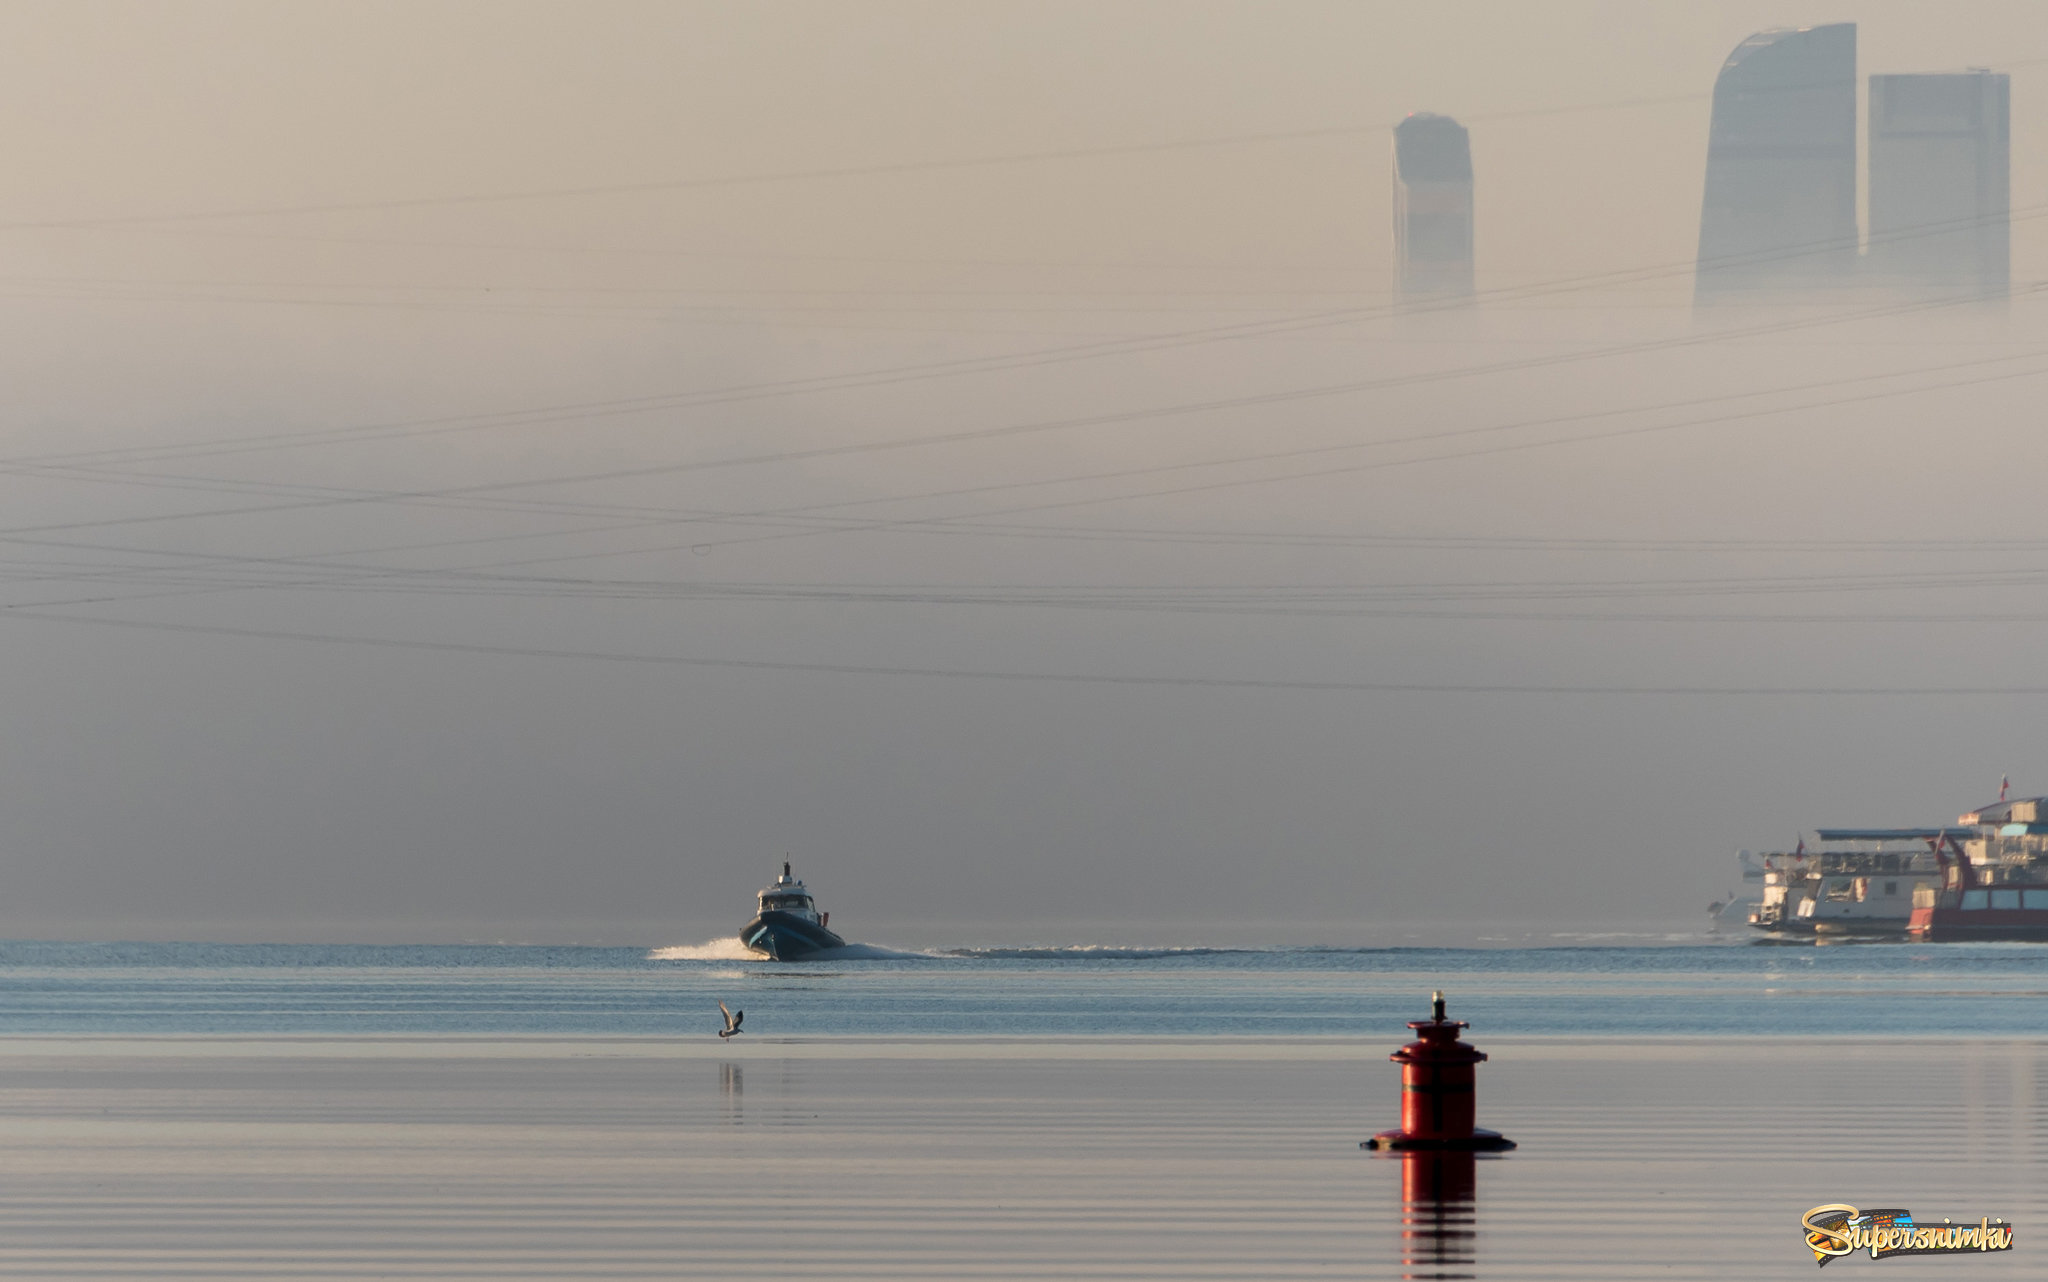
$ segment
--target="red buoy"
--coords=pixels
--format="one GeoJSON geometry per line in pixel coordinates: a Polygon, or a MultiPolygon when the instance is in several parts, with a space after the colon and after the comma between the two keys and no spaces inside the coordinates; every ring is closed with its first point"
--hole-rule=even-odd
{"type": "Polygon", "coordinates": [[[1420,1038],[1389,1055],[1391,1061],[1403,1065],[1403,1088],[1401,1128],[1380,1133],[1360,1146],[1371,1149],[1496,1151],[1515,1148],[1515,1143],[1492,1131],[1475,1127],[1475,1066],[1489,1057],[1459,1038],[1459,1031],[1469,1026],[1464,1022],[1445,1019],[1445,998],[1440,990],[1433,994],[1432,1019],[1408,1023],[1420,1038]]]}

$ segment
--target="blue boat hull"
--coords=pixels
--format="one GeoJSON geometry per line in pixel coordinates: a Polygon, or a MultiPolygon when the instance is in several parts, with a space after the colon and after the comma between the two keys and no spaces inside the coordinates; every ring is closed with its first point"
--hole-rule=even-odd
{"type": "Polygon", "coordinates": [[[745,947],[778,961],[797,960],[822,950],[843,947],[846,941],[822,925],[788,913],[768,912],[759,915],[740,930],[739,939],[745,947]]]}

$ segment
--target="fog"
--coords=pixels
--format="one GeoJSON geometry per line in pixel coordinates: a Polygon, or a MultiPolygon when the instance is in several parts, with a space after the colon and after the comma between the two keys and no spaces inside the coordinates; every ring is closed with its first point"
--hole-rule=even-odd
{"type": "Polygon", "coordinates": [[[17,4],[0,11],[0,647],[0,934],[34,937],[692,942],[736,928],[786,853],[850,937],[881,942],[1393,941],[1421,922],[1600,928],[1694,917],[1735,882],[1735,849],[1786,846],[1818,824],[1938,824],[1997,792],[2043,793],[2044,445],[2048,35],[2031,4],[1145,4],[494,4],[17,4]],[[1736,42],[1765,26],[1859,22],[1859,74],[1985,66],[2012,73],[2013,299],[1961,307],[1866,293],[1694,311],[1692,280],[1713,76],[1736,42]],[[1470,306],[1393,306],[1388,129],[1417,109],[1466,122],[1476,171],[1477,298],[1470,306]]]}

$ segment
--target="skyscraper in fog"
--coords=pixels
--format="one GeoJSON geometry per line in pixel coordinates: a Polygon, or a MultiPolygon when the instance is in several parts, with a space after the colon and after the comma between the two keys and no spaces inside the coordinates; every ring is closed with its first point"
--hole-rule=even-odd
{"type": "Polygon", "coordinates": [[[1469,296],[1473,290],[1473,174],[1467,130],[1450,117],[1418,112],[1405,118],[1394,128],[1394,232],[1399,291],[1405,298],[1469,296]]]}
{"type": "Polygon", "coordinates": [[[1870,242],[1866,266],[1872,279],[1885,284],[1933,287],[1992,296],[2004,295],[2009,285],[2009,77],[1980,69],[1962,73],[1877,75],[1869,79],[1869,193],[1870,242]]]}
{"type": "Polygon", "coordinates": [[[1715,83],[1698,256],[1697,291],[1703,297],[1736,292],[1783,292],[1846,280],[1857,266],[1856,159],[1856,29],[1853,23],[1760,32],[1741,42],[1725,62],[1715,83]]]}

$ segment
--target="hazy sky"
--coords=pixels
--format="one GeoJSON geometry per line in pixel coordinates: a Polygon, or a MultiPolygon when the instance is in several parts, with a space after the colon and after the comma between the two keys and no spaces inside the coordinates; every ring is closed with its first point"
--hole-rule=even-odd
{"type": "Polygon", "coordinates": [[[10,674],[0,706],[0,933],[45,936],[696,940],[737,927],[786,850],[853,938],[1183,939],[1235,929],[1310,942],[1372,941],[1403,920],[1581,921],[1691,916],[1733,882],[1735,848],[1787,844],[1816,824],[1941,823],[1997,788],[2048,792],[2042,694],[1904,692],[2047,687],[2042,438],[2048,27],[2034,4],[610,4],[512,4],[10,4],[0,7],[0,637],[10,674]],[[1733,45],[1759,27],[1856,20],[1862,74],[1986,65],[2012,73],[2015,301],[1999,314],[1913,310],[1874,297],[1696,319],[1688,303],[1713,76],[1733,45]],[[1472,128],[1481,304],[1423,316],[1389,311],[1388,127],[1408,110],[1451,112],[1472,128]]]}

